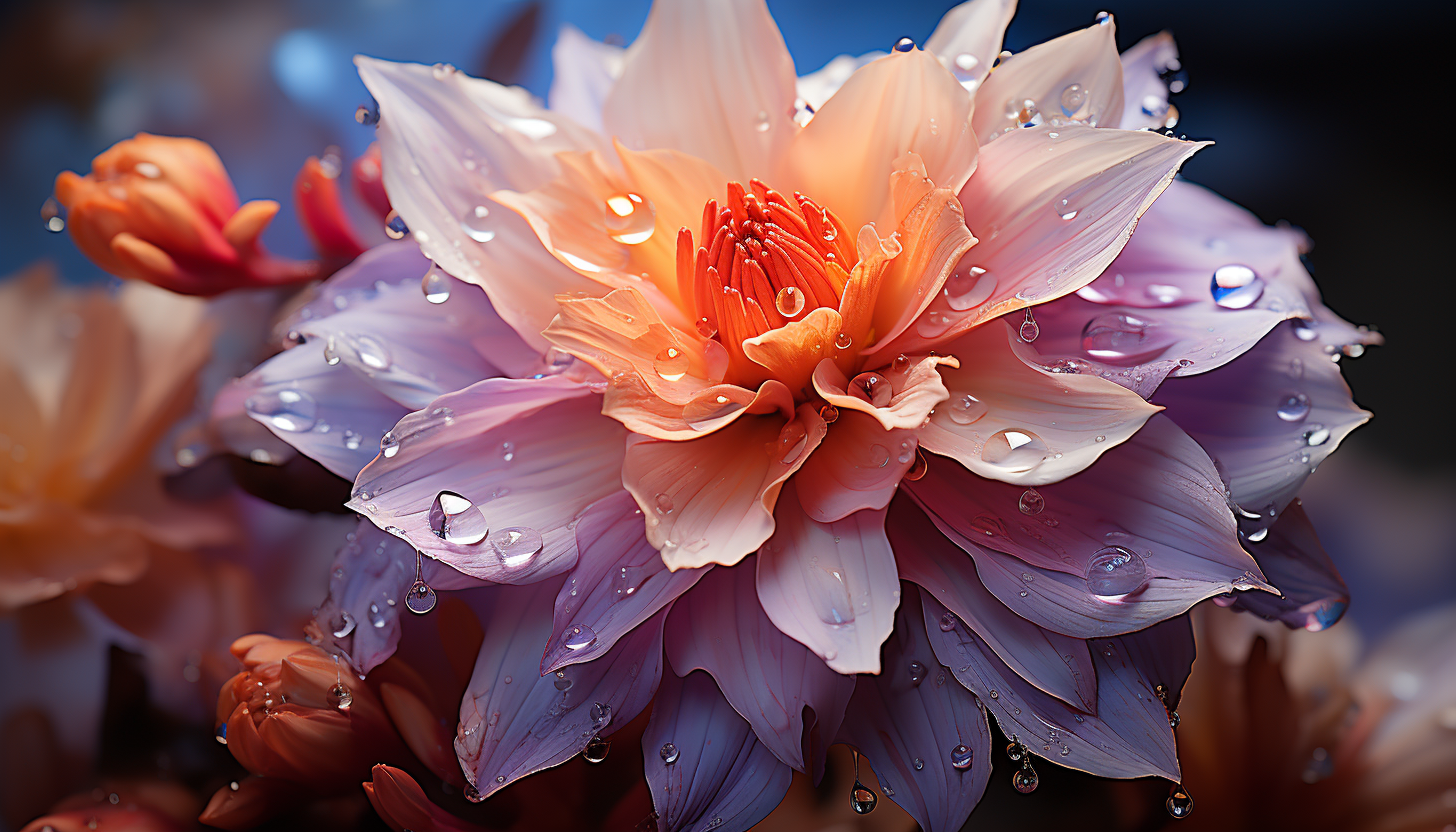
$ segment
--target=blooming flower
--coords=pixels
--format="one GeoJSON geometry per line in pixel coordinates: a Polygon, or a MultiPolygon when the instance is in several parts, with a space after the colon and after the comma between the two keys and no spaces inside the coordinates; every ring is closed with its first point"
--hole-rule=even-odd
{"type": "MultiPolygon", "coordinates": [[[[1331,359],[1379,340],[1327,311],[1299,261],[1305,242],[1173,177],[1200,145],[1159,132],[1175,120],[1162,74],[1177,64],[1170,38],[1155,35],[1119,57],[1111,19],[997,61],[1011,2],[974,0],[951,11],[923,48],[901,40],[887,56],[839,61],[801,80],[763,3],[659,0],[637,42],[624,52],[568,34],[548,110],[518,91],[436,67],[357,61],[379,108],[378,141],[388,199],[414,240],[369,250],[280,324],[296,341],[219,398],[355,484],[350,506],[399,541],[342,550],[314,636],[368,674],[396,649],[400,605],[427,614],[442,590],[466,590],[484,630],[453,743],[473,802],[578,755],[601,759],[609,736],[653,705],[640,741],[659,827],[748,829],[782,800],[794,770],[820,776],[829,745],[847,743],[872,766],[884,792],[928,830],[960,828],[991,776],[989,711],[1011,739],[1017,789],[1036,789],[1035,757],[1108,777],[1180,777],[1171,724],[1194,651],[1186,610],[1212,596],[1315,630],[1339,618],[1345,590],[1290,503],[1309,471],[1363,418],[1331,359]]],[[[388,769],[374,771],[373,797],[386,819],[437,817],[388,769]]],[[[855,786],[855,810],[873,809],[874,792],[855,786]]],[[[265,774],[271,757],[244,760],[265,774]]]]}

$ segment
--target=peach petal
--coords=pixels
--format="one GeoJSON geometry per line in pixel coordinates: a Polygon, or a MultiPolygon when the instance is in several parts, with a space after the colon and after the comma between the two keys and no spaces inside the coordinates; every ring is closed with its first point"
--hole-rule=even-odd
{"type": "Polygon", "coordinates": [[[482,832],[483,828],[458,818],[430,802],[421,787],[403,770],[383,764],[376,764],[372,770],[372,782],[364,783],[363,788],[371,804],[384,822],[397,832],[409,830],[439,832],[482,832]]]}
{"type": "Polygon", "coordinates": [[[1037,364],[1035,354],[1009,325],[995,323],[973,330],[947,347],[964,360],[959,367],[940,370],[949,401],[930,415],[929,423],[917,431],[924,449],[953,458],[981,477],[1035,486],[1058,481],[1091,466],[1104,452],[1133,436],[1160,407],[1149,404],[1131,390],[1094,375],[1053,372],[1037,364]],[[1042,454],[1040,461],[1030,458],[1032,451],[1042,454]],[[1003,434],[1012,442],[999,441],[1003,434]],[[1016,458],[1005,455],[1017,450],[1016,458]]]}
{"type": "Polygon", "coordinates": [[[197,820],[208,826],[239,832],[252,829],[285,811],[305,798],[308,789],[294,782],[274,777],[250,776],[236,781],[236,787],[230,785],[222,786],[212,797],[197,820]]]}
{"type": "Polygon", "coordinates": [[[920,427],[938,404],[950,397],[937,366],[959,367],[956,357],[932,356],[905,357],[903,369],[899,360],[880,370],[860,374],[855,380],[848,379],[831,360],[821,361],[815,369],[813,379],[815,391],[829,403],[839,408],[858,411],[874,417],[885,430],[900,429],[912,430],[920,427]],[[886,402],[878,404],[868,399],[869,391],[852,386],[856,384],[874,384],[876,394],[882,396],[886,387],[892,392],[886,402]],[[878,382],[865,377],[879,377],[878,382]]]}
{"type": "Polygon", "coordinates": [[[788,414],[794,412],[793,395],[781,382],[772,379],[765,382],[755,391],[729,384],[720,384],[706,388],[685,405],[675,405],[654,394],[641,377],[632,373],[622,373],[611,380],[604,395],[603,415],[618,420],[632,432],[659,439],[682,440],[701,436],[726,426],[742,416],[778,411],[788,414]]]}
{"type": "Polygon", "coordinates": [[[630,147],[677,149],[708,161],[736,180],[770,177],[777,171],[797,128],[792,120],[796,80],[793,61],[774,22],[762,0],[737,3],[707,4],[683,0],[663,0],[653,4],[643,31],[626,52],[622,74],[606,98],[602,118],[606,134],[617,136],[630,147]]]}
{"type": "Polygon", "coordinates": [[[974,92],[989,72],[1002,46],[1003,34],[1016,9],[1016,0],[968,0],[946,12],[925,44],[923,49],[940,57],[968,91],[974,92]]]}
{"type": "Polygon", "coordinates": [[[888,177],[897,158],[910,151],[923,158],[929,178],[938,185],[958,192],[976,167],[977,144],[969,126],[971,102],[953,76],[930,53],[914,50],[881,58],[857,70],[815,115],[793,144],[788,175],[793,187],[833,210],[848,228],[857,229],[869,222],[889,223],[892,210],[888,177]]]}
{"type": "Polygon", "coordinates": [[[1123,76],[1115,41],[1115,24],[1108,18],[1089,27],[1036,45],[1004,61],[982,84],[976,96],[978,106],[972,118],[973,133],[984,146],[1007,131],[1020,128],[1019,116],[1026,101],[1032,101],[1044,120],[1071,119],[1092,126],[1117,126],[1123,113],[1123,76]]]}
{"type": "Polygon", "coordinates": [[[803,318],[743,342],[743,349],[748,358],[766,370],[769,377],[777,380],[806,399],[815,366],[830,352],[841,327],[842,320],[838,312],[826,307],[819,307],[803,318]]]}
{"type": "Polygon", "coordinates": [[[647,537],[671,569],[694,568],[713,563],[732,565],[761,546],[774,529],[773,510],[781,485],[806,460],[825,435],[825,424],[813,407],[803,404],[787,423],[778,415],[741,418],[709,435],[681,442],[664,441],[638,435],[629,436],[622,468],[622,481],[647,516],[647,537]]]}
{"type": "Polygon", "coordinates": [[[805,513],[814,520],[823,523],[838,521],[858,511],[883,509],[888,505],[905,473],[915,464],[916,440],[913,431],[886,428],[862,412],[849,410],[841,412],[838,419],[829,429],[820,449],[808,459],[795,478],[798,496],[805,513]]]}

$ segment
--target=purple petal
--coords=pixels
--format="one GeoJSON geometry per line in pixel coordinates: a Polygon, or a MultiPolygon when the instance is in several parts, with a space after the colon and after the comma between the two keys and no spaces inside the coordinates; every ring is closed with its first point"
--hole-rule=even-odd
{"type": "Polygon", "coordinates": [[[1271,581],[1282,592],[1282,597],[1259,593],[1243,593],[1237,596],[1232,606],[1271,620],[1277,619],[1291,627],[1318,631],[1330,627],[1341,618],[1349,603],[1349,591],[1321,543],[1300,502],[1296,500],[1287,507],[1268,531],[1267,539],[1251,545],[1251,550],[1271,581]]]}
{"type": "Polygon", "coordinates": [[[659,552],[645,539],[643,514],[630,494],[622,490],[591,505],[577,520],[575,532],[579,560],[556,598],[552,639],[542,660],[542,672],[551,672],[568,665],[595,659],[610,649],[621,638],[694,585],[709,568],[668,570],[659,552]]]}
{"type": "Polygon", "coordinates": [[[929,597],[924,604],[924,622],[939,660],[952,669],[957,680],[977,695],[982,703],[993,712],[1002,731],[1026,746],[1033,753],[1061,765],[1107,777],[1126,778],[1154,775],[1177,780],[1179,768],[1168,714],[1155,692],[1157,684],[1169,684],[1150,677],[1135,663],[1123,637],[1100,640],[1092,645],[1098,676],[1098,706],[1095,715],[1084,714],[1032,686],[996,658],[980,638],[962,625],[945,632],[937,624],[946,609],[929,597]]]}
{"type": "Polygon", "coordinates": [[[582,384],[560,376],[525,380],[494,378],[435,400],[428,409],[408,415],[392,431],[384,451],[360,473],[349,506],[386,530],[392,529],[430,556],[475,577],[502,583],[525,583],[566,571],[575,564],[577,548],[571,521],[586,506],[619,490],[625,432],[617,422],[600,415],[600,399],[582,384]],[[442,527],[437,501],[448,492],[459,515],[442,527]]]}
{"type": "Polygon", "coordinates": [[[890,635],[900,594],[894,554],[884,531],[885,511],[861,510],[833,523],[819,523],[806,516],[792,480],[781,492],[775,508],[775,533],[759,551],[756,582],[758,598],[767,615],[780,630],[811,649],[834,670],[843,673],[879,673],[880,644],[890,635]]]}
{"type": "Polygon", "coordinates": [[[642,742],[645,772],[662,832],[692,829],[710,829],[726,832],[745,831],[764,818],[784,799],[793,772],[758,741],[750,725],[729,705],[709,675],[695,671],[682,679],[669,672],[663,677],[642,742]]]}
{"type": "Polygon", "coordinates": [[[1227,368],[1166,383],[1154,398],[1167,408],[1167,414],[1207,450],[1228,486],[1231,498],[1254,529],[1264,528],[1292,499],[1312,471],[1356,428],[1372,416],[1355,405],[1339,369],[1316,339],[1302,340],[1311,331],[1298,322],[1279,327],[1227,368]]]}
{"type": "Polygon", "coordinates": [[[728,702],[751,724],[760,741],[781,761],[800,771],[822,772],[826,751],[837,731],[855,684],[855,677],[837,674],[807,648],[780,632],[765,614],[757,598],[753,555],[733,567],[715,567],[675,604],[666,636],[666,651],[673,668],[680,676],[702,668],[714,677],[728,702]]]}
{"type": "Polygon", "coordinates": [[[1157,414],[1131,439],[1106,453],[1098,463],[1075,477],[1034,490],[973,477],[952,461],[933,461],[924,479],[904,486],[943,533],[975,557],[979,576],[988,589],[1016,613],[1046,628],[1082,638],[1128,632],[1180,613],[1200,600],[1235,589],[1267,587],[1255,561],[1239,546],[1234,520],[1211,462],[1201,448],[1167,418],[1157,414]],[[1114,567],[1110,575],[1093,567],[1114,567]]]}
{"type": "Polygon", "coordinates": [[[662,673],[662,630],[665,612],[639,627],[598,660],[569,667],[543,677],[539,675],[540,651],[550,634],[555,582],[540,582],[531,586],[486,588],[474,599],[483,616],[485,635],[461,708],[455,749],[467,777],[483,798],[527,774],[564,762],[583,750],[593,737],[608,734],[635,718],[649,703],[662,673]]]}
{"type": "Polygon", "coordinates": [[[875,677],[865,676],[856,687],[838,738],[856,748],[872,766],[887,796],[905,809],[928,832],[960,829],[983,794],[991,772],[990,734],[984,712],[969,691],[954,681],[933,652],[922,618],[918,592],[907,586],[906,596],[896,616],[895,632],[883,649],[885,672],[875,677]],[[953,761],[962,762],[969,751],[970,766],[958,769],[953,761]]]}
{"type": "Polygon", "coordinates": [[[582,126],[602,132],[602,110],[607,96],[622,70],[625,48],[595,41],[569,23],[561,28],[551,52],[553,75],[547,98],[550,111],[566,114],[582,126]]]}
{"type": "Polygon", "coordinates": [[[1095,712],[1097,677],[1085,641],[1047,630],[1015,614],[991,594],[978,577],[972,557],[938,532],[919,508],[909,501],[901,500],[892,505],[887,529],[892,544],[899,555],[900,576],[923,587],[987,643],[998,657],[1034,686],[1084,711],[1095,712]]]}
{"type": "MultiPolygon", "coordinates": [[[[1162,32],[1143,39],[1120,55],[1124,90],[1124,106],[1119,126],[1125,129],[1162,129],[1168,121],[1170,85],[1163,80],[1162,73],[1179,68],[1177,47],[1170,33],[1162,32]]],[[[1178,81],[1178,92],[1182,90],[1183,81],[1178,81]]]]}

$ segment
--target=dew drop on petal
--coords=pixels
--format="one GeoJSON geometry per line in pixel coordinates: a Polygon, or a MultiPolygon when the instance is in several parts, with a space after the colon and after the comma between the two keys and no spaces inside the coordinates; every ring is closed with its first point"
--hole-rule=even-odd
{"type": "Polygon", "coordinates": [[[1146,585],[1148,578],[1147,567],[1142,557],[1130,549],[1120,546],[1108,546],[1097,551],[1090,560],[1085,575],[1089,592],[1100,599],[1117,599],[1140,590],[1146,585]]]}
{"type": "Polygon", "coordinates": [[[915,42],[910,37],[902,37],[897,40],[893,47],[893,51],[902,53],[912,51],[915,47],[915,42]]]}
{"type": "Polygon", "coordinates": [[[385,233],[391,239],[396,240],[403,239],[409,231],[408,227],[401,216],[395,211],[391,210],[385,220],[385,233]]]}
{"type": "Polygon", "coordinates": [[[982,460],[988,464],[1008,473],[1019,473],[1031,470],[1039,465],[1045,459],[1048,449],[1040,437],[1030,431],[1013,429],[1004,429],[989,437],[982,449],[981,454],[982,460]]]}
{"type": "Polygon", "coordinates": [[[387,432],[382,435],[380,447],[383,457],[388,458],[394,457],[398,452],[400,446],[400,442],[393,432],[387,432]]]}
{"type": "Polygon", "coordinates": [[[659,756],[665,765],[671,765],[677,761],[680,755],[680,751],[676,745],[670,741],[663,744],[659,750],[659,756]]]}
{"type": "Polygon", "coordinates": [[[877,796],[875,792],[856,780],[851,789],[851,808],[856,814],[864,815],[873,811],[877,804],[877,796]]]}
{"type": "Polygon", "coordinates": [[[1297,422],[1302,420],[1310,413],[1310,401],[1307,395],[1300,392],[1290,392],[1281,397],[1278,403],[1276,412],[1280,419],[1289,422],[1297,422]]]}
{"type": "Polygon", "coordinates": [[[600,737],[593,737],[587,744],[582,753],[582,757],[586,762],[595,764],[603,762],[609,754],[610,743],[600,737]]]}
{"type": "Polygon", "coordinates": [[[1018,507],[1021,513],[1028,515],[1036,515],[1042,512],[1045,506],[1045,500],[1043,496],[1032,487],[1022,493],[1018,502],[1018,507]]]}
{"type": "Polygon", "coordinates": [[[543,540],[540,532],[528,527],[508,527],[491,533],[490,542],[500,555],[505,566],[510,567],[522,567],[530,564],[543,547],[543,540]]]}
{"type": "Polygon", "coordinates": [[[462,229],[469,238],[477,242],[484,243],[491,241],[495,236],[495,232],[488,207],[484,205],[477,205],[466,211],[461,220],[462,229]]]}
{"type": "Polygon", "coordinates": [[[962,744],[958,744],[950,751],[950,758],[952,767],[957,770],[965,770],[971,768],[973,761],[973,750],[966,745],[962,744]]]}
{"type": "Polygon", "coordinates": [[[483,513],[466,498],[454,492],[442,491],[437,496],[430,509],[428,518],[431,529],[434,534],[450,543],[460,545],[474,545],[484,540],[489,531],[488,524],[483,513]]]}
{"type": "Polygon", "coordinates": [[[349,688],[340,682],[337,682],[327,690],[326,700],[330,706],[342,711],[347,711],[353,703],[353,695],[349,688]]]}
{"type": "Polygon", "coordinates": [[[1024,319],[1018,330],[1018,334],[1021,340],[1027,343],[1030,343],[1036,340],[1040,334],[1039,325],[1034,319],[1032,311],[1028,308],[1025,313],[1024,319]]]}
{"type": "Polygon", "coordinates": [[[835,343],[836,348],[842,350],[846,350],[850,348],[853,342],[852,338],[848,333],[842,332],[836,336],[835,343]]]}
{"type": "Polygon", "coordinates": [[[786,318],[794,318],[802,313],[806,304],[804,293],[796,287],[790,286],[780,289],[775,298],[775,306],[778,312],[786,318]]]}
{"type": "Polygon", "coordinates": [[[686,353],[676,346],[670,346],[665,348],[655,356],[653,364],[655,372],[665,381],[674,382],[678,381],[685,377],[689,368],[689,359],[686,353]]]}
{"type": "Polygon", "coordinates": [[[917,660],[912,660],[908,666],[910,682],[917,687],[926,677],[928,671],[925,664],[917,660]]]}
{"type": "Polygon", "coordinates": [[[1165,807],[1169,815],[1176,819],[1182,819],[1188,817],[1193,812],[1193,799],[1181,785],[1174,785],[1165,803],[1165,807]]]}
{"type": "Polygon", "coordinates": [[[1063,89],[1060,96],[1060,104],[1063,115],[1069,118],[1079,118],[1083,107],[1087,104],[1089,96],[1087,91],[1081,84],[1073,83],[1063,89]]]}
{"type": "Polygon", "coordinates": [[[986,415],[989,407],[968,392],[953,396],[947,406],[947,414],[951,421],[963,425],[972,424],[986,415]]]}
{"type": "Polygon", "coordinates": [[[775,444],[775,453],[778,459],[784,464],[791,464],[801,456],[808,442],[807,430],[799,421],[795,420],[788,423],[782,428],[775,444]]]}
{"type": "Polygon", "coordinates": [[[317,423],[317,403],[309,394],[300,390],[290,388],[276,391],[261,391],[248,398],[243,405],[249,415],[279,430],[289,432],[303,432],[311,430],[317,423]]]}
{"type": "Polygon", "coordinates": [[[1232,264],[1221,267],[1214,272],[1210,286],[1212,297],[1218,306],[1228,309],[1244,309],[1255,303],[1261,296],[1264,290],[1265,282],[1250,268],[1244,265],[1232,264]]]}
{"type": "Polygon", "coordinates": [[[417,579],[409,589],[406,595],[406,607],[414,614],[425,614],[431,611],[436,605],[437,597],[435,590],[422,580],[417,579]]]}
{"type": "Polygon", "coordinates": [[[1014,789],[1023,794],[1028,794],[1032,792],[1037,788],[1039,781],[1039,777],[1033,768],[1028,764],[1024,764],[1022,768],[1015,772],[1012,780],[1014,789]]]}
{"type": "Polygon", "coordinates": [[[645,242],[653,235],[656,219],[656,209],[652,202],[635,193],[620,193],[607,198],[605,208],[605,222],[608,234],[614,240],[622,244],[635,245],[645,242]]]}
{"type": "Polygon", "coordinates": [[[956,623],[956,619],[953,613],[947,612],[941,616],[939,623],[940,630],[944,632],[949,632],[955,629],[956,623]]]}
{"type": "Polygon", "coordinates": [[[822,621],[828,624],[837,626],[852,623],[855,618],[855,613],[845,581],[843,573],[838,570],[824,567],[811,567],[805,571],[810,592],[816,612],[822,621]]]}
{"type": "Polygon", "coordinates": [[[568,650],[577,651],[590,647],[597,642],[597,636],[594,630],[586,625],[574,625],[567,628],[563,638],[563,644],[568,650]]]}
{"type": "Polygon", "coordinates": [[[955,271],[946,281],[943,292],[946,302],[952,310],[963,311],[975,308],[989,300],[995,290],[997,283],[995,276],[978,266],[972,266],[967,269],[955,271]]]}
{"type": "Polygon", "coordinates": [[[1301,436],[1308,446],[1317,446],[1325,444],[1330,439],[1330,431],[1324,426],[1320,424],[1312,424],[1301,436]]]}

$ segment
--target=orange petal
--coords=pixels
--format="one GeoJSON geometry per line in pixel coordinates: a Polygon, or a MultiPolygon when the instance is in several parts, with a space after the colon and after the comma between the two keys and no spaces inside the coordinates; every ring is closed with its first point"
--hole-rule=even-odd
{"type": "Polygon", "coordinates": [[[754,391],[731,384],[719,384],[705,388],[685,404],[679,405],[667,401],[654,393],[636,373],[619,373],[610,380],[604,396],[603,415],[616,419],[633,432],[658,439],[675,440],[693,439],[722,428],[744,415],[776,412],[793,413],[793,393],[782,383],[771,378],[754,391]]]}
{"type": "Polygon", "coordinates": [[[219,789],[212,797],[197,820],[208,826],[239,832],[255,828],[305,799],[307,795],[307,788],[288,780],[272,777],[249,776],[219,789]]]}
{"type": "Polygon", "coordinates": [[[890,366],[848,379],[832,361],[823,361],[815,369],[813,380],[816,392],[828,402],[842,410],[856,410],[871,416],[879,422],[885,430],[919,428],[938,404],[950,397],[936,368],[940,365],[959,366],[956,357],[933,356],[903,356],[890,366]],[[868,385],[870,389],[855,386],[868,385]]]}
{"type": "Polygon", "coordinates": [[[842,320],[838,312],[826,307],[819,307],[803,318],[743,342],[743,349],[748,358],[765,369],[768,376],[779,381],[802,398],[806,398],[815,366],[834,351],[835,340],[841,329],[842,320]]]}
{"type": "Polygon", "coordinates": [[[379,763],[372,768],[372,782],[364,784],[365,793],[381,819],[397,832],[407,830],[441,832],[483,832],[483,828],[459,819],[431,803],[420,786],[403,770],[379,763]]]}

